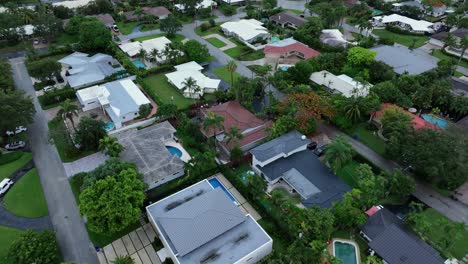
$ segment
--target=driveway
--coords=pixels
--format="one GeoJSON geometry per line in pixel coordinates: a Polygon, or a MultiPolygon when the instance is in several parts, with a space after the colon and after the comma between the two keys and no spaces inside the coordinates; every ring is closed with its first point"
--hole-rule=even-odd
{"type": "Polygon", "coordinates": [[[64,163],[65,172],[67,176],[67,177],[71,177],[76,174],[79,173],[84,172],[88,172],[93,170],[99,166],[105,163],[105,162],[109,157],[100,152],[96,152],[98,153],[95,153],[72,162],[64,163]]]}
{"type": "Polygon", "coordinates": [[[18,88],[25,91],[27,95],[32,97],[37,112],[34,117],[34,123],[27,127],[34,161],[40,175],[40,179],[48,206],[50,218],[54,229],[56,233],[56,237],[65,261],[72,261],[78,263],[84,263],[93,264],[98,262],[96,253],[86,230],[68,181],[62,162],[55,147],[48,142],[48,132],[47,119],[38,102],[31,81],[24,64],[24,57],[10,60],[15,83],[18,88]]]}

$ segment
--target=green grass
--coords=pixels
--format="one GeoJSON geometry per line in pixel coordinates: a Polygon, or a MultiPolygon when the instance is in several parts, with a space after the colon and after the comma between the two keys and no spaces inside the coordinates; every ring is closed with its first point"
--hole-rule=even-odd
{"type": "MultiPolygon", "coordinates": [[[[146,36],[133,39],[135,41],[140,41],[140,42],[151,39],[160,37],[164,36],[168,37],[166,36],[168,35],[164,33],[160,33],[158,34],[154,34],[146,36]]],[[[186,38],[184,36],[179,34],[174,34],[176,35],[172,38],[167,37],[171,40],[171,41],[176,42],[180,42],[186,38]]]]}
{"type": "Polygon", "coordinates": [[[56,147],[62,161],[65,162],[71,162],[81,158],[89,155],[93,153],[93,151],[81,151],[75,148],[72,143],[67,132],[63,121],[59,120],[57,121],[55,120],[48,123],[49,130],[49,134],[50,134],[56,147]]]}
{"type": "Polygon", "coordinates": [[[255,51],[251,50],[245,54],[240,55],[238,58],[239,60],[244,61],[252,61],[264,58],[265,56],[263,50],[255,51]]]}
{"type": "Polygon", "coordinates": [[[142,32],[158,29],[160,28],[160,25],[158,24],[144,24],[146,25],[142,25],[142,27],[140,29],[141,33],[142,32]]]}
{"type": "Polygon", "coordinates": [[[17,170],[19,169],[29,162],[32,158],[32,154],[28,152],[24,152],[21,156],[21,157],[14,161],[3,165],[0,165],[0,180],[1,180],[8,177],[17,170]]]}
{"type": "Polygon", "coordinates": [[[460,72],[456,71],[454,75],[454,76],[459,78],[460,77],[464,76],[464,74],[460,72]]]}
{"type": "Polygon", "coordinates": [[[213,38],[204,39],[208,42],[217,48],[221,48],[227,45],[227,44],[215,37],[211,37],[213,38]]]}
{"type": "Polygon", "coordinates": [[[25,231],[20,230],[3,226],[0,226],[0,262],[4,263],[8,263],[9,262],[4,262],[6,256],[7,256],[9,248],[13,243],[15,241],[20,237],[20,235],[24,233],[25,231]]]}
{"type": "Polygon", "coordinates": [[[213,34],[218,34],[222,35],[222,32],[220,31],[220,27],[219,25],[208,29],[207,30],[202,32],[200,27],[198,27],[195,29],[195,33],[200,36],[205,36],[213,34]]]}
{"type": "MultiPolygon", "coordinates": [[[[196,101],[189,98],[185,98],[179,91],[168,82],[164,74],[158,74],[143,79],[145,90],[154,98],[155,96],[159,98],[161,102],[167,103],[171,103],[171,95],[174,100],[174,104],[177,105],[178,109],[186,109],[196,101]]],[[[154,100],[158,101],[157,99],[154,100]]]]}
{"type": "Polygon", "coordinates": [[[79,36],[77,35],[72,35],[65,33],[63,33],[53,41],[56,44],[60,45],[64,45],[71,44],[79,42],[79,36]]]}
{"type": "MultiPolygon", "coordinates": [[[[456,241],[449,253],[456,257],[456,258],[460,259],[468,253],[468,231],[466,230],[461,234],[461,238],[456,241]]],[[[443,226],[435,226],[435,225],[430,228],[428,233],[425,234],[430,241],[436,241],[440,237],[446,236],[444,231],[443,226]]],[[[441,214],[433,209],[429,208],[422,212],[421,215],[426,218],[429,223],[434,223],[441,219],[446,217],[441,214]]],[[[451,220],[446,219],[449,221],[451,220]]]]}
{"type": "Polygon", "coordinates": [[[32,40],[25,40],[27,41],[23,41],[15,45],[10,46],[8,45],[4,45],[0,46],[0,53],[4,53],[15,52],[27,49],[28,48],[32,48],[32,40]]]}
{"type": "MultiPolygon", "coordinates": [[[[213,70],[214,75],[215,74],[221,79],[230,84],[231,84],[231,75],[229,71],[227,70],[226,66],[222,66],[213,70]]],[[[234,72],[233,75],[234,82],[238,81],[237,80],[241,75],[236,72],[234,72]]]]}
{"type": "Polygon", "coordinates": [[[377,153],[381,155],[385,155],[385,143],[379,136],[378,138],[377,132],[374,136],[373,131],[367,129],[366,127],[366,123],[362,123],[364,124],[360,124],[354,129],[354,134],[358,136],[358,140],[360,141],[377,153]]]}
{"type": "Polygon", "coordinates": [[[140,24],[140,22],[118,22],[116,23],[118,27],[120,32],[125,35],[132,33],[133,28],[134,28],[140,24]]]}
{"type": "Polygon", "coordinates": [[[42,188],[37,170],[38,169],[33,169],[28,172],[16,182],[3,199],[3,204],[6,209],[16,215],[29,218],[35,218],[48,215],[48,210],[47,205],[42,188]]]}
{"type": "Polygon", "coordinates": [[[244,50],[242,46],[236,46],[236,47],[225,50],[224,53],[233,58],[238,58],[243,52],[244,54],[244,50]]]}
{"type": "Polygon", "coordinates": [[[300,14],[298,15],[305,13],[303,11],[294,9],[286,9],[286,11],[289,11],[296,14],[300,14]]]}
{"type": "Polygon", "coordinates": [[[339,170],[337,171],[336,175],[349,185],[354,188],[357,187],[357,183],[354,176],[357,168],[357,167],[361,164],[353,160],[345,166],[339,170]]]}
{"type": "Polygon", "coordinates": [[[300,196],[296,195],[291,195],[289,192],[282,188],[278,188],[272,191],[272,193],[274,193],[276,192],[281,194],[285,199],[294,204],[298,204],[301,203],[301,199],[300,196]]]}
{"type": "Polygon", "coordinates": [[[385,38],[391,39],[395,42],[408,47],[412,45],[413,41],[413,39],[417,39],[416,43],[415,44],[415,48],[417,48],[423,46],[429,39],[429,37],[425,36],[420,36],[406,35],[394,33],[384,29],[374,29],[372,33],[380,37],[385,38]]]}
{"type": "MultiPolygon", "coordinates": [[[[458,60],[458,57],[454,56],[451,56],[444,53],[440,50],[433,50],[432,55],[433,56],[438,58],[441,60],[455,61],[457,64],[458,60]]],[[[460,66],[467,68],[468,68],[468,61],[462,59],[460,62],[460,66]]]]}

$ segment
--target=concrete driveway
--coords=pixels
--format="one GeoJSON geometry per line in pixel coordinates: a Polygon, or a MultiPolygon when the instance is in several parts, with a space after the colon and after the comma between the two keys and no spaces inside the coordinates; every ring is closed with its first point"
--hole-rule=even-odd
{"type": "Polygon", "coordinates": [[[64,163],[65,172],[68,178],[78,173],[84,172],[88,172],[93,170],[99,166],[105,163],[105,162],[109,157],[100,152],[98,152],[82,158],[78,160],[72,162],[64,163]]]}

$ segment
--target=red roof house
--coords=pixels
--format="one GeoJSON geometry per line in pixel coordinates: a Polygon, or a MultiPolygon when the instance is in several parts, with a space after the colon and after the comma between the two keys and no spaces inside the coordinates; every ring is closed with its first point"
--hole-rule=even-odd
{"type": "Polygon", "coordinates": [[[247,151],[258,145],[264,139],[270,134],[265,130],[271,126],[271,122],[266,122],[260,119],[246,109],[237,101],[230,101],[225,103],[217,105],[207,109],[202,110],[204,117],[207,117],[210,112],[215,114],[224,118],[223,127],[222,129],[212,129],[206,130],[202,129],[202,132],[208,137],[215,135],[221,145],[228,154],[234,146],[234,143],[226,144],[225,133],[229,132],[232,127],[238,127],[243,135],[243,139],[239,140],[239,145],[243,151],[247,151]]]}
{"type": "Polygon", "coordinates": [[[318,56],[321,53],[296,40],[292,38],[281,40],[277,42],[266,45],[264,49],[265,56],[270,56],[284,57],[295,56],[305,60],[313,58],[318,56]]]}
{"type": "MultiPolygon", "coordinates": [[[[436,129],[440,129],[437,126],[425,120],[419,116],[402,109],[404,112],[412,118],[412,127],[415,129],[421,129],[425,128],[436,129]]],[[[381,106],[381,110],[378,111],[374,113],[374,121],[375,121],[379,122],[380,118],[385,110],[390,107],[394,106],[399,107],[395,105],[390,103],[383,103],[381,106]]]]}

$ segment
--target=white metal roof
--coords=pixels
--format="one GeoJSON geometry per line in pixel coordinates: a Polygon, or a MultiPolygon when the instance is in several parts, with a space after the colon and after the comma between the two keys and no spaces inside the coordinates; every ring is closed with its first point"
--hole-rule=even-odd
{"type": "Polygon", "coordinates": [[[166,45],[167,45],[171,43],[171,41],[165,37],[159,37],[157,38],[150,39],[142,42],[136,41],[135,42],[131,42],[119,45],[119,48],[129,56],[132,57],[138,54],[141,49],[145,50],[148,54],[149,53],[154,49],[161,51],[165,49],[166,45]]]}
{"type": "Polygon", "coordinates": [[[329,88],[330,89],[335,90],[341,93],[346,97],[350,97],[354,95],[361,96],[367,96],[369,89],[373,85],[369,84],[365,85],[359,82],[344,74],[337,76],[327,71],[324,70],[319,72],[315,72],[310,76],[310,80],[318,84],[329,88]]]}
{"type": "Polygon", "coordinates": [[[433,31],[430,27],[434,25],[433,23],[427,21],[421,20],[417,20],[403,16],[396,14],[390,14],[392,15],[384,16],[377,16],[372,19],[380,21],[385,24],[389,23],[400,22],[408,25],[415,31],[426,31],[428,32],[433,31]]]}
{"type": "Polygon", "coordinates": [[[238,21],[233,21],[227,22],[221,25],[222,29],[233,33],[237,35],[244,40],[249,40],[254,38],[262,34],[269,34],[267,28],[263,27],[263,23],[257,20],[253,19],[242,19],[238,21]]]}
{"type": "MultiPolygon", "coordinates": [[[[184,88],[184,82],[190,77],[194,79],[198,86],[200,86],[201,90],[200,94],[203,94],[205,88],[213,89],[217,89],[221,81],[216,79],[212,79],[204,75],[201,71],[204,68],[194,61],[193,61],[186,63],[182,64],[174,67],[177,69],[175,72],[169,73],[165,75],[172,84],[176,86],[179,90],[184,88]]],[[[188,93],[194,93],[191,91],[184,91],[188,93]]]]}
{"type": "MultiPolygon", "coordinates": [[[[202,0],[201,2],[196,5],[196,7],[197,9],[202,8],[200,9],[209,8],[213,6],[215,6],[218,4],[215,1],[211,0],[202,0]]],[[[185,11],[185,5],[183,4],[175,4],[174,6],[179,10],[183,11],[184,9],[185,11]]]]}

